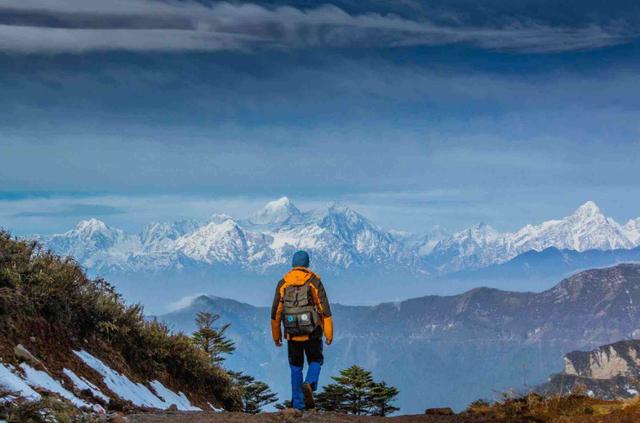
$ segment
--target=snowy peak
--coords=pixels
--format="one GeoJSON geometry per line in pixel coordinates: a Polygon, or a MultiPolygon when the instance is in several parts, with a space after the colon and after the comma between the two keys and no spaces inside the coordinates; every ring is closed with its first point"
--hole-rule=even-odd
{"type": "Polygon", "coordinates": [[[463,239],[467,239],[474,242],[479,245],[484,245],[497,240],[501,237],[501,234],[491,226],[483,222],[482,222],[468,229],[457,234],[457,236],[463,239]]]}
{"type": "Polygon", "coordinates": [[[259,211],[249,218],[249,222],[255,225],[275,225],[284,223],[287,220],[292,217],[301,215],[300,210],[285,196],[268,203],[259,211]]]}
{"type": "Polygon", "coordinates": [[[124,232],[121,230],[109,227],[102,221],[94,218],[86,220],[80,221],[75,228],[62,235],[66,238],[75,239],[82,242],[86,242],[94,244],[98,248],[108,248],[125,236],[124,232]]]}
{"type": "Polygon", "coordinates": [[[108,231],[108,227],[103,221],[93,218],[87,220],[83,220],[78,223],[73,231],[78,234],[82,233],[89,234],[97,232],[101,232],[108,231]]]}
{"type": "Polygon", "coordinates": [[[572,216],[573,217],[578,219],[582,219],[597,218],[601,216],[604,217],[599,206],[595,202],[591,201],[587,201],[576,210],[572,216]]]}
{"type": "Polygon", "coordinates": [[[268,250],[269,237],[262,233],[246,231],[232,219],[228,219],[221,223],[211,222],[199,228],[195,231],[176,240],[174,250],[191,259],[207,263],[220,263],[229,264],[233,263],[244,265],[258,262],[272,255],[268,250]]]}
{"type": "Polygon", "coordinates": [[[152,250],[158,250],[163,248],[180,237],[194,231],[199,227],[200,223],[195,220],[179,220],[181,221],[169,222],[155,222],[146,226],[140,236],[141,242],[144,248],[152,250]]]}
{"type": "Polygon", "coordinates": [[[45,241],[48,248],[60,254],[71,256],[80,261],[82,261],[94,255],[103,253],[126,241],[128,237],[124,231],[107,226],[104,222],[94,218],[86,220],[80,221],[75,228],[62,234],[54,235],[45,241]]]}
{"type": "Polygon", "coordinates": [[[293,250],[304,249],[310,251],[319,266],[329,266],[337,270],[359,265],[370,267],[380,265],[410,267],[423,274],[448,273],[465,269],[474,269],[505,262],[528,251],[542,251],[551,247],[576,251],[626,249],[640,246],[640,218],[631,220],[623,226],[605,216],[596,203],[588,201],[564,218],[546,221],[536,225],[529,224],[514,232],[500,232],[484,222],[451,235],[441,231],[425,236],[394,234],[381,228],[356,211],[342,204],[334,203],[329,206],[302,212],[286,196],[268,203],[248,220],[237,220],[225,214],[215,214],[204,222],[189,220],[149,224],[139,235],[129,235],[96,219],[82,220],[73,230],[45,239],[45,245],[60,254],[73,256],[89,269],[118,269],[134,271],[150,271],[200,264],[240,265],[250,271],[261,271],[288,263],[293,250]]]}
{"type": "Polygon", "coordinates": [[[635,219],[631,219],[624,225],[623,229],[630,240],[636,245],[640,244],[640,218],[635,219]]]}
{"type": "Polygon", "coordinates": [[[438,270],[443,269],[447,271],[482,267],[491,264],[503,263],[523,253],[530,251],[542,251],[551,247],[576,251],[626,249],[636,247],[640,242],[640,233],[634,220],[623,227],[614,220],[605,216],[595,202],[587,201],[572,214],[561,219],[546,221],[538,225],[529,224],[512,233],[499,233],[488,225],[480,224],[457,233],[439,242],[427,256],[426,261],[430,261],[438,270]]]}
{"type": "Polygon", "coordinates": [[[527,225],[513,235],[510,241],[516,253],[532,250],[540,251],[546,248],[551,247],[581,251],[592,249],[606,250],[611,249],[631,248],[636,245],[627,237],[624,229],[614,220],[605,216],[597,205],[592,201],[588,201],[577,209],[573,214],[562,219],[547,221],[537,226],[527,225]]]}

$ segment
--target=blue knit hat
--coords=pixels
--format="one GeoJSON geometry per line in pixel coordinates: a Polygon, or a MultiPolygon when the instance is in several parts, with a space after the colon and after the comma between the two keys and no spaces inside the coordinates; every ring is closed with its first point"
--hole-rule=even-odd
{"type": "Polygon", "coordinates": [[[300,250],[296,252],[293,256],[292,263],[292,267],[308,267],[310,262],[308,253],[305,251],[300,250]]]}

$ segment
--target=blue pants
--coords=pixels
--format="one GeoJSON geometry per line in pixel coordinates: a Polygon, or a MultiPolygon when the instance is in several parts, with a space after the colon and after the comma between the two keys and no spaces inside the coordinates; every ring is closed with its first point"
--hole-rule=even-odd
{"type": "Polygon", "coordinates": [[[321,367],[323,363],[322,344],[322,338],[305,341],[288,341],[288,354],[291,373],[292,401],[292,407],[300,410],[304,410],[304,396],[302,390],[302,384],[309,383],[314,391],[317,389],[321,367]],[[303,382],[303,376],[304,356],[306,355],[308,364],[308,368],[306,377],[303,382]]]}

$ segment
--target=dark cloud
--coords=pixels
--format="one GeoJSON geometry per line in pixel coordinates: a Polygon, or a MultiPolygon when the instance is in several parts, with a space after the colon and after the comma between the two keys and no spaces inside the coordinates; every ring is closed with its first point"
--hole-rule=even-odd
{"type": "Polygon", "coordinates": [[[68,0],[53,1],[33,0],[9,0],[0,6],[0,50],[23,52],[79,52],[97,50],[166,51],[193,51],[252,50],[264,48],[301,48],[328,47],[353,48],[464,44],[484,49],[544,53],[591,49],[623,43],[639,35],[631,25],[592,21],[575,25],[550,23],[533,19],[529,16],[497,15],[482,21],[469,18],[455,9],[449,14],[439,8],[433,17],[404,17],[400,14],[379,12],[363,9],[351,13],[337,6],[328,4],[305,8],[286,5],[268,6],[251,3],[234,3],[218,2],[208,5],[192,2],[180,2],[68,0]]]}

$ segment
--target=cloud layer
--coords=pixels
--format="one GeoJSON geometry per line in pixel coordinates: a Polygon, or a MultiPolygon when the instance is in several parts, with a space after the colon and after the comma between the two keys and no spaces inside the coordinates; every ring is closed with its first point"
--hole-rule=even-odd
{"type": "Polygon", "coordinates": [[[544,53],[590,49],[621,44],[639,35],[618,22],[615,27],[594,23],[571,26],[540,23],[525,18],[493,20],[488,25],[450,24],[423,19],[415,20],[396,15],[366,12],[354,14],[332,5],[303,9],[289,6],[267,7],[251,3],[235,4],[220,2],[207,6],[193,2],[167,2],[140,0],[119,1],[73,0],[9,0],[0,5],[0,51],[27,53],[58,52],[82,52],[98,50],[159,51],[250,51],[267,48],[357,48],[463,44],[490,50],[544,53]]]}

